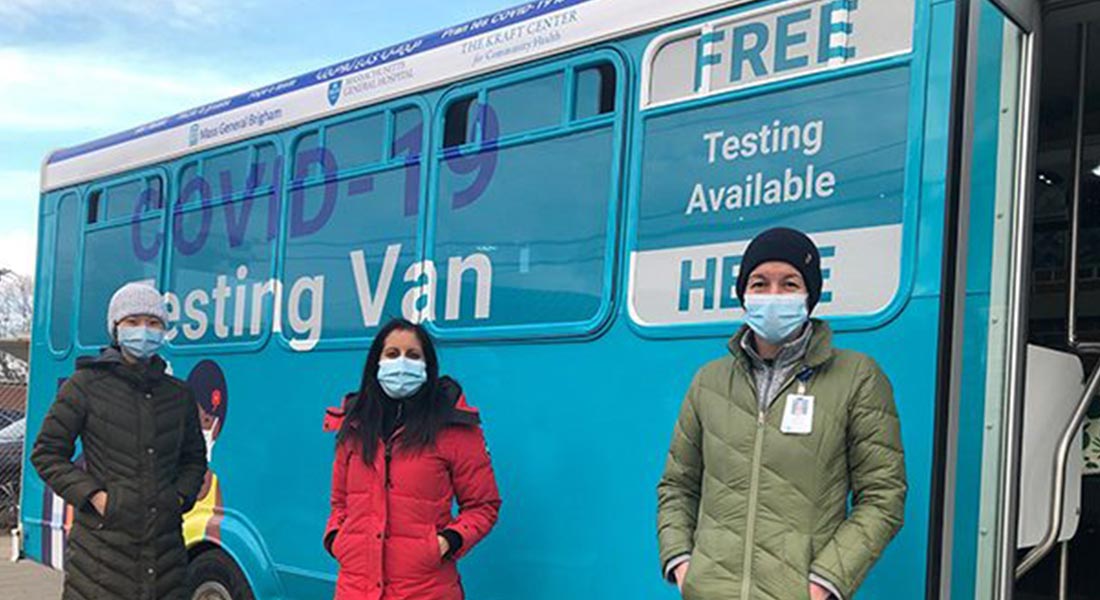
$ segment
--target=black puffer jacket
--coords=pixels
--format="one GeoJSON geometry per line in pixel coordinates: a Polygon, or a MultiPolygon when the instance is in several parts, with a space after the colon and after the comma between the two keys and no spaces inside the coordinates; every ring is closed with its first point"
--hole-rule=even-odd
{"type": "Polygon", "coordinates": [[[76,509],[65,558],[65,600],[120,599],[182,599],[187,561],[181,530],[181,515],[191,508],[206,471],[205,448],[193,395],[185,383],[165,374],[165,364],[158,356],[147,365],[126,365],[118,349],[108,348],[97,357],[78,359],[76,373],[63,385],[42,426],[30,459],[45,483],[76,509]],[[91,496],[102,489],[108,496],[105,516],[101,516],[89,502],[91,496]],[[81,438],[87,470],[77,469],[72,462],[75,440],[81,438]]]}

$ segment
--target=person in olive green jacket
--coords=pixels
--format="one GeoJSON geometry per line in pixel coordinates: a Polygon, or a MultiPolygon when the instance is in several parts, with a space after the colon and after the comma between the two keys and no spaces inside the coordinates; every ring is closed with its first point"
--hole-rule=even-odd
{"type": "Polygon", "coordinates": [[[745,251],[736,288],[746,312],[746,323],[729,342],[730,355],[709,363],[696,373],[682,406],[658,489],[658,537],[665,578],[678,585],[686,600],[850,600],[877,559],[902,525],[907,487],[899,421],[889,381],[874,360],[862,354],[833,348],[828,324],[808,317],[821,297],[822,278],[819,251],[803,233],[779,227],[760,234],[745,251]]]}

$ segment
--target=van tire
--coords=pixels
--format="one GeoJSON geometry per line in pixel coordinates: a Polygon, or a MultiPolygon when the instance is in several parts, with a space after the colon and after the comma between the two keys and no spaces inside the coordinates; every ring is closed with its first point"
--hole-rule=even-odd
{"type": "Polygon", "coordinates": [[[184,597],[190,600],[256,600],[242,571],[231,557],[223,551],[215,548],[204,552],[194,557],[188,565],[186,594],[184,597]]]}

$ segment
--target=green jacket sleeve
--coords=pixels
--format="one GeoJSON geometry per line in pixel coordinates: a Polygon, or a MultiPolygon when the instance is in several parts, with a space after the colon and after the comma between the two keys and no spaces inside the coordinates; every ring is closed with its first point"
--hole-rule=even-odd
{"type": "Polygon", "coordinates": [[[86,398],[80,389],[69,380],[62,387],[44,420],[32,450],[30,461],[46,484],[68,503],[81,510],[85,508],[90,497],[97,492],[106,487],[84,470],[77,468],[72,462],[76,440],[83,432],[87,415],[86,398]]]}
{"type": "Polygon", "coordinates": [[[194,400],[193,393],[189,392],[187,401],[189,409],[185,411],[185,421],[176,481],[177,492],[180,498],[183,512],[189,511],[193,506],[198,494],[201,489],[207,468],[206,453],[206,446],[201,427],[199,422],[197,405],[194,400]]]}
{"type": "Polygon", "coordinates": [[[853,496],[851,513],[816,555],[810,571],[835,585],[846,600],[851,598],[883,551],[902,526],[907,486],[899,420],[890,383],[885,375],[872,360],[864,358],[856,378],[857,388],[849,406],[847,445],[849,473],[853,496]]]}
{"type": "Polygon", "coordinates": [[[675,426],[663,474],[657,487],[658,503],[658,538],[662,568],[669,560],[692,551],[694,530],[696,526],[701,492],[701,481],[703,468],[702,429],[696,407],[699,379],[697,375],[682,404],[678,420],[675,426]]]}

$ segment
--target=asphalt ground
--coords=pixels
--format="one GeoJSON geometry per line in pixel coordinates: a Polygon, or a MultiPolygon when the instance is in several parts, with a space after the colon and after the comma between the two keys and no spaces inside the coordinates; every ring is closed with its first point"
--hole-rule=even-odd
{"type": "Polygon", "coordinates": [[[56,600],[60,598],[63,584],[63,574],[34,562],[25,560],[17,562],[10,562],[11,540],[9,535],[3,533],[0,537],[0,600],[56,600]]]}

